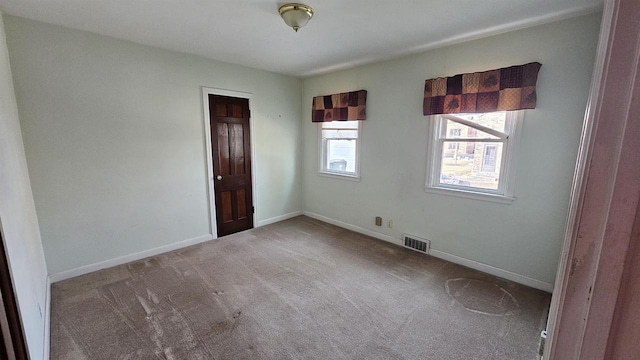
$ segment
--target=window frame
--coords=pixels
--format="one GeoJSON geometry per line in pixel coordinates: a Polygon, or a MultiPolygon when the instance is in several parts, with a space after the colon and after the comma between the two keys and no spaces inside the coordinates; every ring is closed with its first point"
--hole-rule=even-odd
{"type": "MultiPolygon", "coordinates": [[[[362,145],[362,127],[364,121],[358,120],[348,120],[357,122],[357,139],[354,139],[356,145],[355,164],[355,173],[348,173],[336,171],[333,171],[325,167],[327,151],[326,141],[324,141],[322,136],[323,124],[328,122],[319,122],[317,127],[318,137],[318,174],[322,176],[353,181],[360,181],[360,157],[362,145]]],[[[346,129],[350,131],[354,129],[346,129]]],[[[344,129],[336,129],[339,130],[346,130],[344,129]]]]}
{"type": "MultiPolygon", "coordinates": [[[[495,202],[499,203],[510,204],[515,200],[514,193],[515,178],[524,111],[519,110],[515,111],[506,111],[505,133],[507,137],[502,140],[489,140],[485,142],[503,143],[503,147],[498,187],[496,190],[475,188],[469,186],[450,184],[440,184],[440,176],[444,141],[447,139],[446,126],[447,115],[457,116],[453,114],[431,115],[429,121],[429,145],[427,151],[427,164],[426,179],[424,188],[426,192],[495,202]]],[[[484,131],[471,125],[472,128],[484,131]]],[[[465,142],[463,137],[460,141],[465,142]]]]}

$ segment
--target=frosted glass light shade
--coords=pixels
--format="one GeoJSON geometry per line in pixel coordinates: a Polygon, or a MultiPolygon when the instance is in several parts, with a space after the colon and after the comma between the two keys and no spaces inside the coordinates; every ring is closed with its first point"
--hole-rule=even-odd
{"type": "Polygon", "coordinates": [[[313,8],[307,5],[298,3],[289,3],[284,5],[279,8],[279,12],[281,16],[287,25],[291,27],[297,32],[299,28],[304,27],[313,16],[314,12],[313,8]]]}

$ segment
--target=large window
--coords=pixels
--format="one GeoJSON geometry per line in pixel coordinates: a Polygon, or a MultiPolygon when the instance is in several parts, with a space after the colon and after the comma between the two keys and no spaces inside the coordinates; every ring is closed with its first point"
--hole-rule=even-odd
{"type": "Polygon", "coordinates": [[[513,200],[513,187],[517,145],[519,138],[518,127],[522,117],[522,111],[504,111],[491,113],[471,114],[438,115],[432,120],[431,131],[433,135],[433,145],[430,152],[426,186],[427,191],[480,198],[502,202],[509,202],[513,200]]]}
{"type": "Polygon", "coordinates": [[[359,177],[359,151],[360,121],[334,121],[320,123],[320,172],[324,174],[343,176],[356,179],[359,177]]]}

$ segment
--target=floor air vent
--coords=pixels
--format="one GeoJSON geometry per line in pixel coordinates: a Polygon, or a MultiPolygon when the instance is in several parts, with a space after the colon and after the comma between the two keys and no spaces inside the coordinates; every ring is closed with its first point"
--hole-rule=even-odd
{"type": "Polygon", "coordinates": [[[404,247],[427,254],[428,254],[430,245],[430,241],[428,240],[419,238],[412,235],[404,234],[403,237],[403,243],[404,247]]]}

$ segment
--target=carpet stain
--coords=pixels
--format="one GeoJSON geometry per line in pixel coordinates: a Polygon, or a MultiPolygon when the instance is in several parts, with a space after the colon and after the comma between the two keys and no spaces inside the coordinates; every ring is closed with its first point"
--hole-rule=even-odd
{"type": "Polygon", "coordinates": [[[455,301],[463,306],[466,310],[480,314],[492,316],[511,316],[519,314],[521,310],[520,306],[514,296],[494,282],[465,278],[456,278],[446,280],[445,287],[447,294],[452,297],[455,301]]]}

